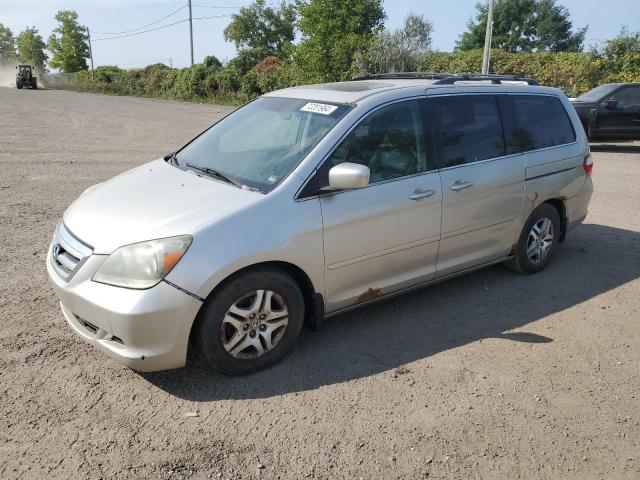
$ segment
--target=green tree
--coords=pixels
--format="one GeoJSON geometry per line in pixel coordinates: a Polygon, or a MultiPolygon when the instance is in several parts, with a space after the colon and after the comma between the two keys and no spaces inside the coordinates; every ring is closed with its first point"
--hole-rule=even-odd
{"type": "Polygon", "coordinates": [[[431,36],[433,29],[432,23],[423,16],[412,13],[405,16],[404,27],[392,31],[386,30],[377,34],[366,54],[358,57],[358,69],[360,74],[369,74],[393,72],[402,72],[415,71],[423,57],[430,49],[432,40],[431,36]]]}
{"type": "Polygon", "coordinates": [[[259,61],[268,56],[275,56],[284,58],[290,54],[292,43],[295,37],[296,10],[294,6],[283,1],[278,9],[266,6],[265,0],[256,0],[252,5],[240,8],[239,13],[232,16],[232,22],[224,29],[224,39],[233,43],[239,51],[252,51],[251,56],[259,61]]]}
{"type": "Polygon", "coordinates": [[[48,48],[52,53],[52,57],[49,65],[54,68],[58,68],[64,72],[75,72],[88,69],[86,59],[89,55],[89,50],[87,39],[86,27],[80,25],[77,20],[79,15],[74,11],[66,10],[61,10],[56,14],[55,19],[59,22],[59,26],[53,31],[48,40],[48,48]]]}
{"type": "Polygon", "coordinates": [[[12,58],[16,57],[16,45],[14,36],[12,31],[7,27],[0,23],[0,58],[12,58]]]}
{"type": "Polygon", "coordinates": [[[628,53],[640,53],[640,31],[634,32],[629,31],[628,27],[623,26],[618,36],[605,42],[601,53],[606,58],[616,60],[628,53]]]}
{"type": "Polygon", "coordinates": [[[375,33],[379,32],[386,17],[381,0],[296,0],[300,18],[298,25],[302,33],[302,40],[295,53],[296,62],[305,76],[304,81],[332,81],[348,79],[356,71],[355,60],[356,54],[366,52],[373,39],[375,33]]]}
{"type": "MultiPolygon", "coordinates": [[[[581,28],[574,32],[572,23],[569,18],[569,11],[563,6],[557,5],[555,0],[496,0],[494,10],[492,47],[512,52],[547,51],[559,52],[564,51],[582,51],[584,40],[588,27],[581,28]]],[[[456,44],[456,50],[469,50],[483,48],[485,37],[488,6],[484,3],[476,3],[477,17],[468,23],[467,29],[459,38],[456,44]]]]}
{"type": "Polygon", "coordinates": [[[48,60],[48,55],[43,51],[46,46],[43,39],[35,27],[27,28],[18,35],[16,42],[18,53],[18,57],[21,62],[27,63],[33,65],[36,69],[41,70],[44,68],[44,63],[48,60]]]}

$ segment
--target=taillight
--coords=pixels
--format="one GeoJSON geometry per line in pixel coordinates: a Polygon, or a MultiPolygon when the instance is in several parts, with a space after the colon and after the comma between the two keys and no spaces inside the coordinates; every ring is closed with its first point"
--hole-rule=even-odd
{"type": "Polygon", "coordinates": [[[585,174],[589,177],[591,176],[593,168],[593,158],[591,154],[590,154],[584,157],[583,165],[583,168],[585,172],[585,174]]]}

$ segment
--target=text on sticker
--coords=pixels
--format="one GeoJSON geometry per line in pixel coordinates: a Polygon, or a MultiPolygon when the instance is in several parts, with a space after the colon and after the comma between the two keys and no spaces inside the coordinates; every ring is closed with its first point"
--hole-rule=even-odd
{"type": "Polygon", "coordinates": [[[309,102],[299,110],[306,112],[318,113],[325,115],[329,115],[335,111],[338,107],[334,105],[309,102]]]}

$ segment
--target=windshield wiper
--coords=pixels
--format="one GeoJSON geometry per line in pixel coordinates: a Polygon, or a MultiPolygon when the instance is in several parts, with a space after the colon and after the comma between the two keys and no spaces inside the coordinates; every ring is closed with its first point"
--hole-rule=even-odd
{"type": "Polygon", "coordinates": [[[176,153],[174,152],[169,154],[164,157],[165,161],[168,161],[171,165],[178,166],[179,166],[179,162],[177,159],[176,153]]]}
{"type": "Polygon", "coordinates": [[[188,162],[185,165],[190,168],[200,171],[208,175],[222,180],[232,184],[242,189],[245,186],[242,183],[212,168],[200,165],[196,165],[188,162]]]}

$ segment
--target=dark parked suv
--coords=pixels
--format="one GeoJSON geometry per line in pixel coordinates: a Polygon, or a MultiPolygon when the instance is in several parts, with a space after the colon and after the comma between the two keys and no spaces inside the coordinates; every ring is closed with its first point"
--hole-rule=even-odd
{"type": "Polygon", "coordinates": [[[579,97],[571,100],[590,139],[603,138],[640,139],[640,83],[613,83],[598,86],[579,97]]]}

